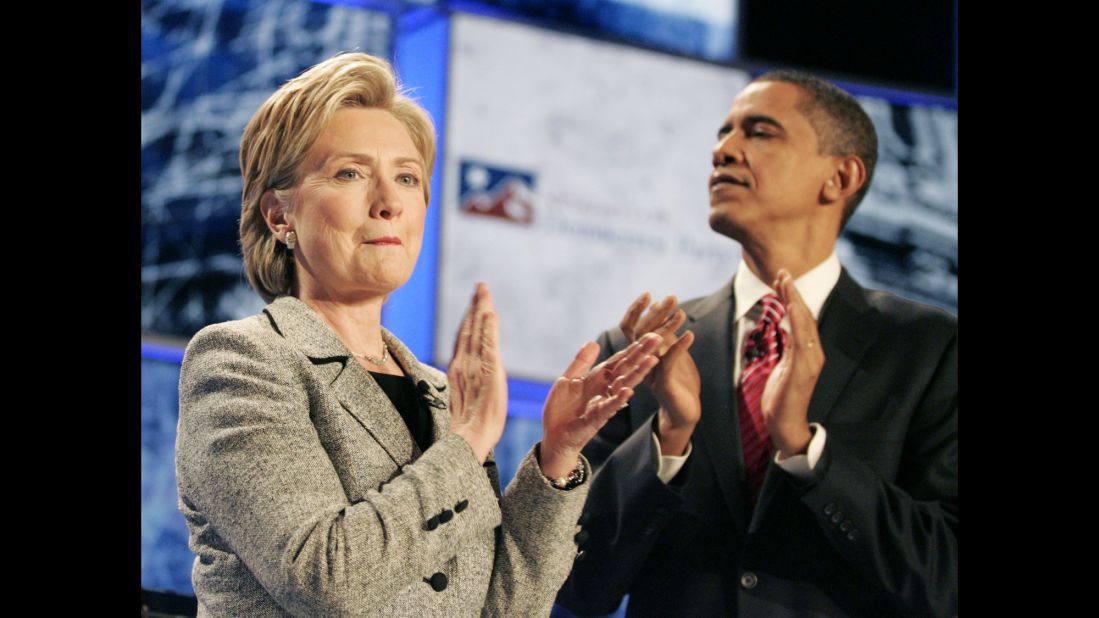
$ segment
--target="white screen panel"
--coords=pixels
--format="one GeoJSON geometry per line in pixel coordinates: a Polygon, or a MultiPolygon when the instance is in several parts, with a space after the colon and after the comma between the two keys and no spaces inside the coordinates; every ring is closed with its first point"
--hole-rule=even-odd
{"type": "Polygon", "coordinates": [[[441,219],[436,363],[446,364],[454,336],[476,281],[486,281],[496,294],[505,362],[511,377],[548,381],[560,374],[582,342],[617,323],[628,304],[643,290],[688,298],[712,292],[731,278],[739,255],[737,244],[712,232],[707,225],[710,153],[731,101],[748,80],[742,71],[476,16],[456,14],[452,29],[447,128],[441,219]]]}

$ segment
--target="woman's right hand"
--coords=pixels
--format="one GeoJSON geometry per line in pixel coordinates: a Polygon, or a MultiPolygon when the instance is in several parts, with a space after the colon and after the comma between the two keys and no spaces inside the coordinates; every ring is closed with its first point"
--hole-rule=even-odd
{"type": "Polygon", "coordinates": [[[626,406],[634,389],[658,362],[654,354],[662,341],[656,334],[648,334],[612,356],[592,370],[592,366],[599,353],[599,346],[594,342],[587,342],[561,377],[554,382],[545,403],[543,413],[543,437],[540,450],[540,464],[544,475],[551,478],[566,476],[575,467],[581,451],[613,415],[626,406]]]}
{"type": "Polygon", "coordinates": [[[452,418],[450,430],[465,439],[473,449],[482,464],[503,433],[507,414],[507,390],[506,375],[500,354],[498,324],[491,293],[485,283],[478,283],[471,304],[464,317],[455,342],[453,355],[447,370],[452,418]]]}

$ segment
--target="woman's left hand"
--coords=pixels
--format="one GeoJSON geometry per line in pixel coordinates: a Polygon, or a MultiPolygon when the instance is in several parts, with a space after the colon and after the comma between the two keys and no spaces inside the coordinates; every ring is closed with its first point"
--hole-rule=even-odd
{"type": "Polygon", "coordinates": [[[498,324],[491,293],[485,283],[477,283],[474,296],[460,327],[447,375],[450,388],[451,420],[451,432],[460,436],[469,443],[480,463],[484,463],[492,449],[500,439],[505,426],[507,414],[507,392],[506,375],[500,354],[498,324]]]}
{"type": "Polygon", "coordinates": [[[586,343],[566,370],[554,383],[545,403],[543,414],[543,438],[540,449],[540,463],[543,474],[552,478],[564,477],[575,468],[581,450],[619,409],[624,408],[633,393],[633,387],[640,383],[659,361],[655,355],[662,341],[659,335],[649,333],[589,371],[598,356],[599,346],[593,342],[586,343]]]}

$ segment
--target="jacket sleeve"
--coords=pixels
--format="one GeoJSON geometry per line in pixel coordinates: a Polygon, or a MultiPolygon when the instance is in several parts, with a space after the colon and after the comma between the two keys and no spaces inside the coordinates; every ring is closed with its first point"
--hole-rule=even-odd
{"type": "Polygon", "coordinates": [[[957,611],[957,339],[955,330],[944,348],[912,416],[902,443],[902,454],[894,483],[872,468],[856,452],[857,441],[845,443],[830,433],[814,472],[813,480],[798,485],[802,500],[835,550],[869,581],[878,582],[882,591],[900,602],[912,616],[953,616],[957,611]]]}
{"type": "Polygon", "coordinates": [[[591,469],[587,459],[582,459],[588,481],[569,490],[560,490],[553,487],[542,473],[538,463],[536,445],[521,462],[501,501],[503,523],[497,538],[496,557],[483,616],[549,616],[555,594],[567,576],[577,552],[575,537],[579,529],[577,522],[591,484],[591,469]]]}
{"type": "Polygon", "coordinates": [[[201,331],[189,345],[181,368],[179,429],[177,439],[177,474],[182,502],[202,516],[224,544],[246,565],[269,594],[288,612],[300,616],[363,614],[365,603],[383,604],[435,564],[448,560],[465,543],[496,527],[502,520],[495,493],[468,443],[452,434],[433,444],[420,458],[358,502],[351,503],[311,421],[309,395],[296,366],[301,362],[285,349],[264,342],[263,337],[231,325],[217,325],[201,331]],[[468,509],[448,523],[429,529],[428,519],[462,500],[468,500],[468,509]]]}
{"type": "MultiPolygon", "coordinates": [[[[635,429],[631,428],[630,409],[626,408],[611,419],[584,450],[596,471],[582,517],[582,553],[575,562],[570,575],[558,594],[557,603],[580,615],[599,615],[613,613],[629,590],[634,578],[645,562],[661,530],[684,501],[678,492],[661,481],[657,475],[650,422],[643,422],[635,429]]],[[[616,338],[608,331],[599,336],[601,361],[614,353],[616,338]]]]}

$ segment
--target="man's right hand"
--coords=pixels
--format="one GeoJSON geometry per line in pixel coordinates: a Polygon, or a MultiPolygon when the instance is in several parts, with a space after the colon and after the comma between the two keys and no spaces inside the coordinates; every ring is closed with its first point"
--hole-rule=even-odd
{"type": "Polygon", "coordinates": [[[665,456],[677,456],[685,453],[694,430],[701,417],[700,390],[700,379],[697,367],[688,350],[694,340],[693,332],[687,331],[678,337],[675,332],[686,322],[686,313],[678,307],[676,298],[672,295],[649,307],[650,295],[646,292],[632,303],[620,323],[620,328],[629,340],[635,341],[650,331],[661,337],[662,343],[656,354],[662,359],[646,380],[659,404],[656,432],[661,446],[661,454],[665,456]]]}

